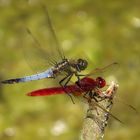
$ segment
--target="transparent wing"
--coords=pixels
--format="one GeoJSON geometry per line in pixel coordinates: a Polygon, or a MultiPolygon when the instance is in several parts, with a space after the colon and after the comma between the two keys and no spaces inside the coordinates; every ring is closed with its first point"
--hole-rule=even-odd
{"type": "Polygon", "coordinates": [[[84,76],[88,76],[97,75],[99,76],[106,75],[111,73],[115,73],[113,72],[115,71],[119,68],[119,64],[116,62],[114,62],[101,68],[96,68],[89,73],[84,76]]]}
{"type": "Polygon", "coordinates": [[[137,114],[138,114],[138,112],[136,108],[132,105],[126,102],[126,101],[119,97],[114,96],[114,98],[115,102],[119,102],[120,103],[126,107],[127,107],[133,111],[137,114]]]}
{"type": "MultiPolygon", "coordinates": [[[[98,103],[95,101],[94,102],[95,106],[99,107],[101,110],[107,113],[113,118],[122,124],[125,124],[123,122],[111,113],[103,107],[98,103]]],[[[93,102],[93,101],[92,100],[92,102],[93,102]]]]}
{"type": "Polygon", "coordinates": [[[27,42],[23,44],[28,44],[23,46],[24,54],[26,62],[36,71],[41,71],[46,69],[51,66],[53,66],[58,62],[65,58],[63,54],[63,52],[60,48],[60,46],[58,40],[56,36],[55,31],[52,25],[51,20],[48,13],[47,8],[43,6],[39,6],[41,7],[41,12],[42,16],[44,14],[42,23],[46,25],[42,25],[45,31],[44,30],[42,34],[45,34],[45,44],[44,42],[42,43],[39,39],[38,41],[38,36],[31,32],[29,28],[26,28],[27,38],[27,42]]]}
{"type": "MultiPolygon", "coordinates": [[[[92,103],[103,111],[107,113],[113,118],[122,124],[124,124],[124,123],[110,112],[99,104],[99,102],[97,102],[93,100],[92,99],[92,103]]],[[[84,93],[78,93],[80,94],[76,93],[71,94],[75,96],[73,97],[75,97],[81,101],[85,103],[89,103],[86,101],[88,100],[83,97],[84,93]]]]}
{"type": "Polygon", "coordinates": [[[26,42],[23,44],[22,45],[23,55],[25,59],[25,60],[31,68],[37,72],[47,69],[49,67],[53,66],[55,62],[51,59],[49,52],[49,51],[47,52],[45,51],[39,41],[35,38],[29,29],[26,29],[26,33],[28,33],[27,36],[26,42]]]}
{"type": "Polygon", "coordinates": [[[60,59],[65,59],[64,53],[59,43],[58,39],[56,35],[55,30],[51,21],[51,19],[49,15],[48,10],[46,6],[42,5],[43,12],[45,13],[45,18],[46,16],[45,21],[46,19],[46,24],[48,27],[52,40],[53,49],[55,49],[54,53],[55,52],[57,52],[57,57],[58,55],[60,59]]]}

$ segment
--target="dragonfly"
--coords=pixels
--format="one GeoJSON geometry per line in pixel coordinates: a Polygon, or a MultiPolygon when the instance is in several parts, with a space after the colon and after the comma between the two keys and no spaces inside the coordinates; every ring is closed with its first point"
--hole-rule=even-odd
{"type": "MultiPolygon", "coordinates": [[[[83,77],[85,78],[80,79],[80,80],[75,82],[74,84],[68,85],[65,87],[57,87],[45,88],[37,90],[32,91],[28,93],[27,92],[27,96],[33,96],[31,97],[40,96],[47,96],[54,95],[63,94],[67,93],[72,95],[77,98],[89,104],[92,102],[94,102],[94,105],[98,107],[103,111],[107,113],[113,118],[122,124],[125,124],[121,120],[114,115],[105,108],[100,105],[100,102],[104,100],[108,99],[109,103],[107,107],[109,107],[113,104],[113,100],[114,96],[110,90],[105,94],[104,93],[102,89],[107,86],[107,84],[106,80],[102,77],[101,76],[96,78],[96,79],[91,78],[88,76],[83,77]]],[[[136,113],[138,113],[137,112],[136,108],[131,105],[127,104],[128,103],[123,102],[123,104],[130,108],[136,113]]]]}
{"type": "MultiPolygon", "coordinates": [[[[50,32],[55,44],[55,48],[54,48],[56,52],[59,56],[61,58],[60,61],[56,60],[54,62],[54,58],[49,58],[47,59],[45,58],[48,63],[51,64],[51,67],[46,69],[39,73],[27,76],[19,77],[21,78],[14,78],[6,80],[1,81],[1,83],[6,84],[11,84],[25,82],[36,80],[38,80],[48,78],[53,78],[55,79],[59,75],[64,74],[64,76],[59,82],[60,85],[65,87],[69,82],[74,75],[76,76],[79,81],[80,77],[80,73],[87,68],[88,64],[87,60],[79,58],[77,59],[69,59],[66,57],[65,56],[61,48],[59,43],[54,29],[48,12],[47,7],[43,6],[42,7],[43,9],[46,14],[46,16],[48,27],[50,31],[50,32]]],[[[30,29],[26,28],[28,29],[26,29],[29,35],[31,36],[35,43],[39,47],[41,46],[38,40],[35,38],[30,30],[30,29]]],[[[42,51],[42,55],[44,55],[44,50],[41,50],[41,48],[37,49],[42,51]]],[[[33,50],[36,49],[38,48],[33,48],[33,50]]],[[[48,55],[46,52],[46,56],[48,55]]]]}
{"type": "Polygon", "coordinates": [[[102,110],[107,113],[116,120],[123,124],[123,122],[111,113],[106,109],[99,104],[99,102],[107,98],[111,101],[110,106],[112,103],[111,93],[106,95],[100,90],[106,86],[106,80],[104,78],[100,77],[98,77],[95,79],[89,77],[85,77],[81,79],[79,80],[81,81],[76,81],[75,84],[69,85],[68,85],[65,87],[58,87],[46,88],[33,91],[32,91],[28,93],[27,92],[27,96],[47,96],[59,94],[65,94],[66,92],[75,96],[76,97],[84,99],[89,103],[94,101],[94,104],[102,110]],[[93,99],[95,100],[92,100],[93,99]]]}
{"type": "MultiPolygon", "coordinates": [[[[79,96],[80,96],[84,93],[83,92],[93,91],[91,90],[99,89],[105,87],[106,83],[106,81],[101,77],[97,77],[96,79],[88,78],[90,77],[85,77],[81,79],[79,80],[81,81],[76,81],[75,84],[71,85],[67,85],[66,87],[58,87],[46,88],[33,91],[27,94],[29,96],[45,96],[59,94],[64,94],[65,92],[70,93],[74,93],[74,95],[79,96]]],[[[97,93],[100,95],[100,92],[97,93]]],[[[89,96],[92,98],[92,95],[89,96]]]]}

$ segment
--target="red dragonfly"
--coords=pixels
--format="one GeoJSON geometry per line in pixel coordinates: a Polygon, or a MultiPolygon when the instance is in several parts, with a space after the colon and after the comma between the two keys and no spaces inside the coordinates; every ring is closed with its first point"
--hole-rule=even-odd
{"type": "Polygon", "coordinates": [[[97,77],[96,79],[88,78],[90,77],[85,77],[80,80],[81,81],[74,83],[76,84],[65,86],[67,87],[58,87],[46,88],[33,91],[27,94],[29,96],[45,96],[59,94],[63,94],[68,93],[72,94],[76,96],[80,96],[84,94],[83,93],[91,91],[96,90],[96,93],[97,91],[99,95],[101,93],[99,89],[98,91],[98,89],[105,87],[106,83],[106,81],[101,77],[97,77]]]}
{"type": "MultiPolygon", "coordinates": [[[[107,113],[112,117],[121,123],[124,123],[116,117],[100,105],[98,102],[107,98],[110,99],[111,104],[112,102],[111,97],[112,99],[112,93],[110,92],[103,94],[102,90],[100,90],[106,86],[106,81],[105,79],[101,77],[97,77],[96,79],[90,78],[89,76],[94,74],[96,73],[100,73],[107,72],[105,71],[109,68],[116,68],[113,66],[117,66],[118,67],[117,63],[113,63],[111,64],[99,69],[100,68],[98,68],[94,70],[88,74],[83,78],[79,80],[74,84],[65,86],[66,87],[58,87],[46,88],[33,91],[27,94],[29,96],[46,96],[60,94],[64,94],[75,95],[73,96],[77,97],[87,100],[85,101],[89,103],[94,100],[91,99],[94,99],[95,105],[101,109],[105,112],[107,113]]],[[[136,112],[136,109],[134,107],[123,102],[124,104],[128,106],[136,112]]]]}
{"type": "Polygon", "coordinates": [[[95,105],[107,113],[112,117],[121,123],[124,123],[116,117],[104,108],[98,104],[98,100],[96,99],[102,99],[108,97],[108,98],[112,96],[108,94],[109,95],[105,95],[107,96],[102,95],[101,87],[102,88],[106,86],[106,81],[102,77],[98,77],[95,79],[87,77],[84,77],[79,81],[72,85],[69,85],[65,87],[58,87],[46,88],[33,91],[27,94],[29,96],[46,96],[58,94],[63,94],[68,93],[73,95],[77,97],[81,97],[87,100],[87,102],[91,102],[91,99],[95,98],[95,105]]]}

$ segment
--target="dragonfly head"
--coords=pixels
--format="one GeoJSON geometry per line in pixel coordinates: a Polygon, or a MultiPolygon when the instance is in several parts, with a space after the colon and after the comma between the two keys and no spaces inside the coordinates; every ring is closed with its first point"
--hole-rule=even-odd
{"type": "Polygon", "coordinates": [[[97,77],[96,80],[97,86],[98,88],[102,88],[106,85],[106,81],[101,77],[97,77]]]}
{"type": "Polygon", "coordinates": [[[77,62],[77,69],[79,72],[86,69],[88,64],[88,62],[87,61],[82,59],[78,59],[77,62]]]}

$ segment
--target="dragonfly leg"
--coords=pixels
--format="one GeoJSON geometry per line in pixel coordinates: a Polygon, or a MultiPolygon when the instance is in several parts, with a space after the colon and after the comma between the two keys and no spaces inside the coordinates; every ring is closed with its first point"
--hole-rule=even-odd
{"type": "Polygon", "coordinates": [[[90,91],[89,94],[90,99],[94,99],[97,103],[99,101],[94,97],[98,97],[97,93],[92,91],[90,91]]]}
{"type": "Polygon", "coordinates": [[[88,102],[89,104],[91,101],[91,99],[89,95],[90,95],[90,91],[87,91],[83,96],[88,102]]]}
{"type": "Polygon", "coordinates": [[[61,86],[65,88],[71,79],[73,75],[73,73],[71,74],[69,74],[64,77],[59,83],[61,86]],[[63,84],[65,85],[61,84],[66,80],[67,78],[67,81],[63,84]]]}
{"type": "Polygon", "coordinates": [[[100,102],[96,99],[95,95],[94,97],[93,95],[91,99],[93,99],[97,102],[100,102]]]}
{"type": "Polygon", "coordinates": [[[81,87],[79,83],[80,83],[80,77],[82,76],[86,76],[81,74],[75,73],[76,78],[77,76],[78,81],[75,83],[80,87],[81,87]]]}
{"type": "Polygon", "coordinates": [[[113,105],[113,102],[111,100],[109,104],[107,107],[108,108],[113,105]]]}
{"type": "Polygon", "coordinates": [[[110,105],[112,105],[113,103],[112,100],[111,100],[112,98],[109,98],[108,96],[104,96],[104,95],[102,95],[102,92],[99,89],[95,90],[95,92],[94,93],[91,91],[90,95],[89,95],[91,98],[93,98],[96,102],[100,102],[106,99],[108,99],[109,102],[111,103],[107,106],[110,107],[110,105]],[[96,98],[96,97],[98,97],[96,98]],[[98,98],[98,100],[97,99],[98,98]],[[95,99],[96,99],[96,100],[95,99]],[[96,100],[97,100],[97,101],[96,100]]]}
{"type": "Polygon", "coordinates": [[[86,92],[83,96],[86,100],[87,98],[88,103],[91,103],[91,100],[94,99],[96,101],[94,102],[99,102],[96,98],[96,94],[91,91],[86,92]],[[87,97],[87,95],[88,95],[88,96],[87,97]]]}
{"type": "Polygon", "coordinates": [[[68,79],[65,83],[64,86],[65,88],[70,81],[73,75],[74,74],[70,74],[68,77],[68,79]]]}
{"type": "MultiPolygon", "coordinates": [[[[89,112],[93,110],[94,110],[95,110],[97,115],[100,115],[96,106],[94,106],[94,109],[92,108],[90,108],[86,111],[89,112]]],[[[86,99],[88,99],[88,103],[91,104],[92,100],[91,102],[91,98],[87,98],[87,96],[86,99]]],[[[94,97],[96,103],[97,102],[99,101],[95,98],[94,97]]],[[[89,93],[88,91],[87,95],[89,93]]],[[[85,99],[85,96],[83,96],[84,97],[85,99]]],[[[91,91],[90,90],[90,92],[91,92],[91,91]]]]}
{"type": "Polygon", "coordinates": [[[63,86],[63,83],[62,85],[63,81],[64,81],[71,75],[68,75],[66,76],[61,80],[59,82],[60,86],[64,87],[63,86]]]}
{"type": "Polygon", "coordinates": [[[100,90],[96,90],[98,91],[93,91],[95,92],[91,91],[90,90],[89,95],[90,99],[94,99],[96,102],[100,102],[104,100],[105,98],[100,96],[100,94],[96,92],[100,92],[101,94],[100,90]]]}
{"type": "Polygon", "coordinates": [[[70,98],[73,104],[75,104],[75,103],[71,95],[71,94],[68,93],[65,89],[65,88],[71,79],[73,75],[74,74],[69,74],[65,77],[59,82],[60,86],[62,86],[64,88],[65,92],[70,98]],[[65,82],[64,86],[62,83],[67,79],[69,79],[65,82]]]}
{"type": "MultiPolygon", "coordinates": [[[[85,97],[87,94],[89,95],[88,101],[90,103],[92,102],[92,99],[94,99],[94,101],[97,103],[103,101],[105,98],[100,97],[96,92],[90,91],[89,92],[85,93],[85,95],[83,97],[85,97]],[[100,100],[99,98],[101,98],[100,100]],[[98,99],[99,99],[99,100],[98,99]]],[[[97,107],[95,107],[96,114],[99,115],[99,113],[97,107]]],[[[109,107],[111,104],[109,104],[109,107]]]]}

